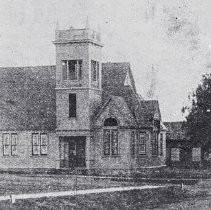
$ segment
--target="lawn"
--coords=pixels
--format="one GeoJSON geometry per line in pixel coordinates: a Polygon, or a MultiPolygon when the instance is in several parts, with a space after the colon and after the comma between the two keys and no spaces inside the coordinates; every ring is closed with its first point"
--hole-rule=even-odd
{"type": "Polygon", "coordinates": [[[29,193],[46,192],[59,191],[74,190],[77,188],[77,190],[81,189],[102,188],[109,187],[135,185],[135,183],[131,182],[124,182],[112,181],[109,179],[95,179],[91,177],[77,177],[77,182],[76,181],[76,175],[52,175],[42,174],[38,175],[20,174],[0,174],[0,195],[7,195],[14,194],[29,193]],[[76,184],[77,183],[77,187],[76,184]]]}
{"type": "Polygon", "coordinates": [[[207,169],[193,169],[175,168],[166,167],[164,168],[149,170],[143,170],[145,169],[138,171],[139,172],[135,174],[135,177],[150,178],[160,178],[185,179],[207,179],[207,178],[211,179],[211,170],[207,169]]]}
{"type": "Polygon", "coordinates": [[[173,202],[179,202],[189,198],[187,193],[185,191],[181,191],[181,189],[175,189],[175,190],[164,188],[166,189],[159,189],[137,190],[124,192],[120,192],[99,194],[80,195],[72,197],[63,197],[35,199],[21,200],[17,200],[16,203],[12,204],[10,202],[6,201],[0,203],[0,209],[18,209],[22,210],[27,209],[110,209],[149,209],[158,208],[165,204],[169,204],[173,202]]]}
{"type": "MultiPolygon", "coordinates": [[[[55,197],[38,199],[18,200],[13,204],[9,201],[0,201],[0,209],[190,209],[189,207],[192,206],[191,209],[205,209],[211,207],[211,199],[208,194],[211,193],[211,181],[207,180],[200,180],[197,184],[190,186],[184,186],[184,190],[178,187],[174,188],[138,190],[123,192],[108,193],[71,196],[67,197],[55,197]]],[[[69,190],[74,190],[76,187],[76,175],[59,175],[39,174],[35,175],[29,174],[5,174],[0,174],[0,195],[5,195],[25,193],[46,192],[69,190]]],[[[111,179],[101,179],[89,177],[77,177],[77,189],[101,188],[119,186],[138,185],[134,182],[127,182],[111,181],[111,179]]]]}

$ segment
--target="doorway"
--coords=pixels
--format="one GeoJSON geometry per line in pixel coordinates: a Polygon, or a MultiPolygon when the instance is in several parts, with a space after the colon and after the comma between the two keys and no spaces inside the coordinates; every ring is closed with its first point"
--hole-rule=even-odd
{"type": "Polygon", "coordinates": [[[73,169],[79,167],[86,167],[85,149],[86,147],[86,137],[84,136],[78,136],[74,137],[70,136],[59,137],[60,143],[60,168],[69,168],[73,169]]]}

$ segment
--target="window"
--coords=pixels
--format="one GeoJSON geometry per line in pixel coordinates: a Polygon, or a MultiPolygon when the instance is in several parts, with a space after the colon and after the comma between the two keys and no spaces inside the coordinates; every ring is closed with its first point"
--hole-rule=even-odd
{"type": "Polygon", "coordinates": [[[40,137],[41,142],[40,145],[40,151],[41,155],[47,155],[47,149],[48,141],[47,134],[41,134],[40,137]]]}
{"type": "Polygon", "coordinates": [[[17,134],[13,134],[15,133],[11,134],[11,155],[15,156],[16,154],[17,156],[17,134]]]}
{"type": "Polygon", "coordinates": [[[76,94],[69,94],[69,117],[76,117],[76,94]]]}
{"type": "Polygon", "coordinates": [[[110,130],[104,130],[104,155],[110,155],[110,130]]]}
{"type": "Polygon", "coordinates": [[[81,79],[82,75],[82,60],[63,60],[62,63],[62,68],[63,80],[77,80],[81,79]]]}
{"type": "Polygon", "coordinates": [[[109,156],[109,155],[113,155],[114,156],[119,154],[118,143],[118,133],[117,126],[118,124],[116,119],[114,118],[107,118],[104,122],[104,126],[108,128],[104,129],[104,146],[103,144],[104,155],[109,156]]]}
{"type": "Polygon", "coordinates": [[[153,156],[157,156],[158,154],[158,135],[156,132],[153,138],[152,136],[151,142],[152,150],[152,154],[153,156]]]}
{"type": "Polygon", "coordinates": [[[111,138],[111,154],[114,155],[118,155],[118,134],[117,130],[111,130],[110,134],[111,138]]]}
{"type": "Polygon", "coordinates": [[[135,154],[135,131],[132,131],[131,134],[131,155],[134,156],[135,154]]]}
{"type": "Polygon", "coordinates": [[[110,126],[108,127],[117,126],[118,125],[117,120],[114,118],[107,118],[104,122],[104,126],[110,126]]]}
{"type": "Polygon", "coordinates": [[[40,133],[42,134],[37,133],[33,133],[32,136],[32,155],[47,155],[48,139],[48,137],[46,133],[40,133]]]}
{"type": "Polygon", "coordinates": [[[39,134],[38,133],[34,133],[33,135],[32,133],[32,155],[39,155],[40,153],[40,149],[39,138],[39,134]]]}
{"type": "Polygon", "coordinates": [[[10,139],[10,134],[6,133],[2,135],[3,139],[3,155],[5,156],[9,156],[11,154],[10,139]]]}
{"type": "Polygon", "coordinates": [[[163,133],[160,133],[160,156],[164,155],[163,154],[163,133]]]}
{"type": "Polygon", "coordinates": [[[66,61],[62,61],[62,70],[63,80],[67,80],[68,76],[67,70],[68,68],[68,62],[65,60],[66,61]]]}
{"type": "Polygon", "coordinates": [[[144,133],[140,133],[139,138],[138,147],[138,151],[139,155],[146,155],[146,139],[147,141],[148,134],[144,133]]]}
{"type": "Polygon", "coordinates": [[[3,155],[6,156],[12,155],[13,156],[17,155],[17,148],[18,142],[18,138],[16,133],[8,134],[10,133],[5,133],[2,135],[3,143],[3,155]]]}
{"type": "Polygon", "coordinates": [[[115,129],[105,129],[104,132],[104,155],[118,155],[118,131],[115,129]]]}
{"type": "Polygon", "coordinates": [[[92,60],[91,61],[91,67],[92,77],[92,81],[98,81],[99,79],[99,62],[92,60]]]}
{"type": "Polygon", "coordinates": [[[171,161],[179,161],[180,159],[180,149],[178,148],[171,148],[171,161]]]}
{"type": "Polygon", "coordinates": [[[199,147],[197,148],[192,148],[192,161],[196,162],[200,162],[201,160],[201,148],[199,147]]]}

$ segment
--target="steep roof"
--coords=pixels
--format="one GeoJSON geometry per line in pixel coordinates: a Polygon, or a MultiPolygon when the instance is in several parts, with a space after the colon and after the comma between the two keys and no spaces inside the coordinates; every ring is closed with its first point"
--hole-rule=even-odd
{"type": "Polygon", "coordinates": [[[137,124],[141,127],[149,127],[153,126],[153,119],[156,119],[161,120],[161,117],[159,108],[159,104],[157,100],[143,100],[142,96],[136,92],[136,88],[135,83],[129,63],[104,63],[102,66],[102,86],[104,91],[109,94],[123,97],[137,122],[137,124]],[[131,86],[125,85],[125,80],[129,78],[126,77],[129,77],[130,82],[131,86]]]}
{"type": "Polygon", "coordinates": [[[128,109],[128,105],[126,102],[123,97],[117,96],[111,96],[110,94],[110,97],[104,105],[105,106],[102,106],[98,113],[95,117],[95,122],[94,126],[102,126],[102,119],[106,119],[104,117],[107,115],[111,116],[115,116],[118,117],[120,124],[118,125],[123,126],[136,126],[136,123],[134,118],[129,108],[128,109]]]}
{"type": "Polygon", "coordinates": [[[55,129],[56,125],[56,116],[55,75],[55,66],[38,66],[34,67],[14,67],[0,68],[0,130],[51,130],[55,129]]]}
{"type": "Polygon", "coordinates": [[[107,62],[109,63],[103,63],[102,66],[102,86],[103,90],[109,92],[109,94],[118,96],[122,95],[126,86],[125,85],[126,78],[129,77],[132,89],[136,92],[135,82],[131,71],[130,64],[131,63],[122,62],[124,63],[113,63],[107,62]]]}
{"type": "Polygon", "coordinates": [[[161,116],[159,106],[159,104],[157,100],[140,100],[140,102],[139,117],[140,117],[139,121],[142,126],[151,126],[153,121],[153,119],[160,121],[161,120],[161,116]]]}
{"type": "MultiPolygon", "coordinates": [[[[56,75],[56,66],[37,66],[35,67],[8,67],[6,68],[0,67],[0,130],[54,130],[56,127],[56,95],[55,91],[56,81],[55,75],[56,75]]],[[[102,63],[102,83],[103,93],[102,107],[112,95],[119,96],[119,100],[125,107],[125,101],[135,120],[137,125],[144,127],[152,126],[152,119],[155,118],[155,114],[158,113],[158,118],[160,118],[160,114],[158,101],[145,101],[136,91],[135,82],[131,71],[129,63],[102,63]]],[[[99,107],[94,111],[95,115],[102,109],[99,107]]]]}
{"type": "Polygon", "coordinates": [[[182,140],[187,139],[186,134],[185,127],[184,129],[183,123],[185,122],[181,121],[176,121],[178,122],[163,122],[164,124],[167,128],[168,129],[166,134],[167,136],[167,140],[182,140]]]}

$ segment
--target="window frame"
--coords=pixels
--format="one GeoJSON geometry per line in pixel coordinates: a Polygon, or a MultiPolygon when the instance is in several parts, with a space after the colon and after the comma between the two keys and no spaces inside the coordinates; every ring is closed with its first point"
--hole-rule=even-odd
{"type": "Polygon", "coordinates": [[[40,142],[39,133],[32,133],[32,156],[39,156],[40,154],[40,142]],[[36,134],[37,136],[37,144],[34,143],[34,138],[33,138],[36,134]],[[36,153],[34,153],[35,149],[33,148],[38,148],[36,153]]]}
{"type": "Polygon", "coordinates": [[[192,161],[195,162],[201,162],[202,158],[201,157],[201,147],[193,147],[191,152],[192,154],[192,161]],[[198,154],[200,155],[195,155],[198,154]]]}
{"type": "Polygon", "coordinates": [[[114,157],[119,155],[119,143],[118,128],[116,126],[112,127],[107,126],[104,130],[103,128],[103,155],[106,157],[111,156],[109,157],[114,157]],[[105,135],[106,131],[108,134],[108,138],[106,142],[105,140],[105,135]],[[116,136],[116,143],[114,140],[114,133],[116,136]],[[108,147],[108,152],[104,152],[106,151],[106,147],[108,147]],[[108,146],[104,145],[107,144],[108,146]]]}
{"type": "Polygon", "coordinates": [[[3,133],[2,136],[3,151],[3,156],[10,156],[11,154],[11,140],[10,133],[3,133]],[[4,136],[8,136],[7,143],[8,144],[5,144],[5,140],[4,136]],[[8,151],[6,152],[5,153],[6,149],[5,150],[6,145],[8,147],[8,151]]]}
{"type": "Polygon", "coordinates": [[[152,152],[152,156],[158,156],[159,155],[158,146],[158,134],[159,133],[155,132],[155,138],[151,138],[151,144],[152,152]]]}
{"type": "Polygon", "coordinates": [[[134,157],[135,157],[136,151],[136,140],[135,142],[136,138],[135,137],[136,135],[135,131],[131,131],[131,156],[134,157]]]}
{"type": "Polygon", "coordinates": [[[60,61],[62,62],[62,77],[63,81],[80,81],[78,80],[82,79],[83,60],[81,59],[75,59],[73,60],[64,60],[60,61]],[[72,63],[76,62],[76,64],[74,64],[74,71],[72,71],[74,75],[73,74],[73,78],[71,78],[71,61],[72,63]],[[65,65],[65,69],[64,67],[65,65]]]}
{"type": "Polygon", "coordinates": [[[100,65],[99,61],[91,60],[91,73],[92,81],[94,82],[98,82],[99,80],[99,73],[100,65]]]}
{"type": "Polygon", "coordinates": [[[17,156],[18,154],[17,155],[18,151],[17,153],[18,141],[18,134],[16,133],[11,133],[11,150],[11,156],[17,156]],[[15,140],[15,144],[13,141],[14,139],[12,137],[15,136],[16,136],[15,140]],[[15,150],[12,149],[15,148],[15,150]]]}
{"type": "Polygon", "coordinates": [[[40,155],[47,155],[48,153],[48,141],[49,137],[48,139],[48,134],[46,133],[40,133],[40,155]],[[42,136],[46,136],[46,144],[44,144],[42,140],[42,136]],[[44,154],[43,152],[43,148],[45,148],[44,152],[45,150],[44,154]]]}
{"type": "Polygon", "coordinates": [[[160,156],[163,156],[163,133],[160,133],[160,156]]]}
{"type": "Polygon", "coordinates": [[[174,147],[170,148],[170,158],[171,162],[179,162],[180,160],[181,149],[178,147],[174,147]],[[171,152],[174,151],[176,152],[171,152]],[[173,154],[175,155],[172,155],[173,154]]]}
{"type": "Polygon", "coordinates": [[[147,142],[148,136],[149,134],[145,132],[141,132],[139,133],[138,144],[138,155],[145,156],[147,153],[147,142]],[[142,146],[144,149],[145,150],[141,150],[142,146]],[[142,138],[142,142],[141,140],[142,138]],[[141,137],[142,136],[144,137],[141,137]]]}
{"type": "Polygon", "coordinates": [[[48,154],[48,153],[49,137],[47,132],[34,132],[31,134],[32,148],[32,156],[47,156],[48,154]],[[44,144],[43,145],[42,140],[41,136],[45,135],[46,135],[46,144],[44,144]],[[37,135],[37,144],[34,144],[33,140],[33,136],[34,136],[37,135]],[[43,147],[46,147],[46,153],[43,153],[42,150],[43,147]],[[34,151],[35,151],[34,148],[37,148],[37,152],[35,154],[34,151]]]}
{"type": "Polygon", "coordinates": [[[104,129],[103,132],[103,152],[104,156],[110,156],[111,152],[110,154],[111,149],[111,145],[110,142],[111,144],[110,137],[110,130],[108,129],[104,129]]]}

